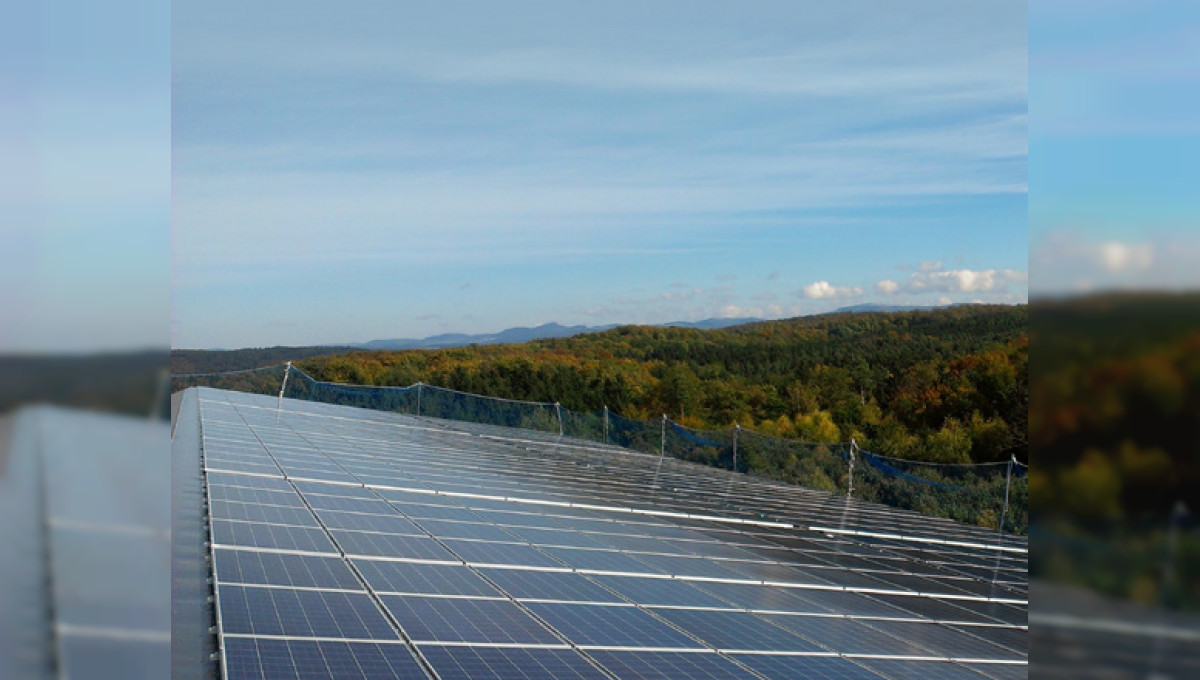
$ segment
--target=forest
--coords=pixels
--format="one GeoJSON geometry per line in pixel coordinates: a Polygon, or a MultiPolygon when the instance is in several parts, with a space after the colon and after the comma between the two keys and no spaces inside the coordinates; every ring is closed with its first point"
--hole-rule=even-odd
{"type": "Polygon", "coordinates": [[[827,315],[757,323],[717,330],[628,326],[599,333],[513,345],[476,346],[432,351],[359,351],[308,358],[295,364],[317,380],[368,385],[406,386],[417,382],[489,396],[554,403],[576,412],[610,411],[630,419],[653,419],[665,414],[674,422],[694,429],[723,429],[736,425],[765,434],[809,442],[847,442],[853,437],[862,448],[899,458],[942,463],[991,462],[1026,458],[1028,333],[1026,306],[962,306],[931,311],[827,315]]]}
{"type": "Polygon", "coordinates": [[[1200,293],[1113,293],[1035,304],[1032,308],[1031,335],[1035,350],[1030,369],[1030,451],[1035,463],[1028,481],[1034,525],[1031,535],[1031,574],[1036,577],[1079,584],[1113,596],[1200,610],[1200,407],[1200,293]]]}

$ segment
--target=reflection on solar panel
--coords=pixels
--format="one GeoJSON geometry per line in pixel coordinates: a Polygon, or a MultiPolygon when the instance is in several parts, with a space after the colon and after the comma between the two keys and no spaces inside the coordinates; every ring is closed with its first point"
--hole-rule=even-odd
{"type": "Polygon", "coordinates": [[[206,481],[220,670],[225,678],[362,677],[506,678],[1005,678],[1025,671],[1026,574],[1024,540],[950,522],[677,461],[548,435],[199,388],[183,401],[199,426],[192,458],[206,481]]]}

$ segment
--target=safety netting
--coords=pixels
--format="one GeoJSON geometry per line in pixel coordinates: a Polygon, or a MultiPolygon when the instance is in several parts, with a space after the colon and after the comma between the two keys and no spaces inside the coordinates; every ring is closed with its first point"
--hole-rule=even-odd
{"type": "Polygon", "coordinates": [[[215,374],[189,374],[172,376],[172,391],[199,385],[405,414],[415,417],[441,419],[524,430],[600,443],[707,465],[853,497],[1018,534],[1026,533],[1028,525],[1028,468],[1015,461],[977,464],[941,464],[899,459],[861,449],[853,442],[802,442],[763,434],[737,426],[716,430],[691,429],[666,417],[643,419],[624,417],[607,408],[594,412],[575,412],[555,403],[514,400],[463,392],[420,383],[406,386],[370,386],[319,381],[290,364],[215,374]]]}

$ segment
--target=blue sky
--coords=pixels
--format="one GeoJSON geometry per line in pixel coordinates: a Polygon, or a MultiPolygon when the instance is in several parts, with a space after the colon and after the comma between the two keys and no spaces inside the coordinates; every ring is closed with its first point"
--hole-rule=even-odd
{"type": "Polygon", "coordinates": [[[120,0],[115,4],[57,1],[7,4],[0,25],[0,291],[0,352],[86,352],[167,347],[169,339],[164,317],[170,300],[170,6],[156,0],[120,0]]]}
{"type": "Polygon", "coordinates": [[[1195,165],[1200,149],[1200,5],[1188,1],[1130,0],[1053,0],[1030,4],[1030,246],[1031,284],[1034,294],[1068,294],[1110,289],[1192,289],[1200,287],[1200,230],[1195,165]]]}
{"type": "Polygon", "coordinates": [[[1028,297],[1026,7],[1006,2],[699,3],[504,3],[358,3],[184,2],[173,5],[172,346],[226,347],[354,341],[455,331],[476,333],[555,321],[566,324],[649,323],[723,316],[787,317],[859,303],[1019,302],[1028,297]]]}

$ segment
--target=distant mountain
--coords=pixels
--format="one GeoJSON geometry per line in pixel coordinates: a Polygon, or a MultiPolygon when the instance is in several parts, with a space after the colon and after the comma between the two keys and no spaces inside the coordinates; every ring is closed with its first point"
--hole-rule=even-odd
{"type": "Polygon", "coordinates": [[[957,305],[935,305],[929,306],[907,305],[887,305],[872,303],[860,304],[839,308],[829,313],[833,314],[844,313],[889,313],[915,311],[929,311],[957,305]]]}
{"type": "MultiPolygon", "coordinates": [[[[582,334],[600,332],[617,327],[622,324],[612,324],[601,326],[566,326],[556,323],[548,323],[533,327],[517,327],[490,334],[464,334],[458,333],[442,334],[419,339],[404,338],[371,340],[354,346],[362,349],[377,350],[438,349],[471,345],[508,344],[517,344],[539,339],[571,337],[582,334]]],[[[693,322],[678,321],[654,325],[668,327],[680,327],[707,330],[751,323],[762,320],[753,318],[711,318],[693,322]]]]}

